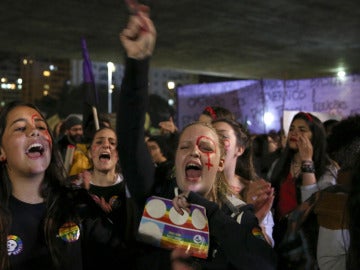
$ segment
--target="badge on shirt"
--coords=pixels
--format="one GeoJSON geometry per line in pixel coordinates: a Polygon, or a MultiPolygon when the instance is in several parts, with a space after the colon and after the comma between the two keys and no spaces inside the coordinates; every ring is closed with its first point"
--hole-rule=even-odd
{"type": "Polygon", "coordinates": [[[58,235],[62,240],[69,243],[74,242],[78,240],[80,236],[80,229],[78,225],[76,223],[72,222],[67,222],[60,227],[58,235]]]}
{"type": "Polygon", "coordinates": [[[120,207],[121,205],[121,199],[120,201],[119,196],[115,195],[113,196],[109,199],[109,204],[111,205],[112,209],[115,209],[120,207]]]}
{"type": "Polygon", "coordinates": [[[252,233],[256,238],[261,239],[265,241],[266,241],[266,240],[261,229],[257,227],[255,227],[252,229],[252,233]]]}
{"type": "Polygon", "coordinates": [[[15,235],[8,235],[7,240],[7,247],[8,255],[17,255],[22,252],[23,248],[23,244],[21,238],[15,235]]]}

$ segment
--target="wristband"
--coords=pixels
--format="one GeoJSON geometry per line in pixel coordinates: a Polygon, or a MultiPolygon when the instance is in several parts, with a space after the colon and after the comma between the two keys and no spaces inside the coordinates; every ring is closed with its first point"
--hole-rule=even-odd
{"type": "Polygon", "coordinates": [[[304,173],[315,173],[315,171],[314,162],[312,161],[302,161],[301,168],[301,172],[304,173]]]}

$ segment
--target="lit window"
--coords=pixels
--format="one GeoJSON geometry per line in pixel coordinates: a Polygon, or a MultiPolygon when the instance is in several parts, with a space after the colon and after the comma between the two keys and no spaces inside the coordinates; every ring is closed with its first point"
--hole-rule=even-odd
{"type": "Polygon", "coordinates": [[[48,77],[51,75],[50,71],[46,70],[44,71],[43,72],[43,76],[48,77]]]}

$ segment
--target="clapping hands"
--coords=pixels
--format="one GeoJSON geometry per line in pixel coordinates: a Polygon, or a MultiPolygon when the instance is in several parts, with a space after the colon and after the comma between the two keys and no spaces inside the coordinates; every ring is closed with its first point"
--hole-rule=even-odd
{"type": "Polygon", "coordinates": [[[274,188],[272,188],[270,183],[262,179],[254,181],[250,181],[247,192],[245,196],[245,199],[248,204],[253,204],[255,213],[260,223],[264,219],[266,215],[271,209],[273,203],[274,197],[274,188]]]}

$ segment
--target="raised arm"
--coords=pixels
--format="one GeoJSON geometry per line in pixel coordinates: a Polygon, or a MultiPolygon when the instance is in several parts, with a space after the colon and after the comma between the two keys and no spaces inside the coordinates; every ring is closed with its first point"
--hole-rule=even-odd
{"type": "Polygon", "coordinates": [[[154,180],[154,167],[144,141],[144,128],[145,116],[148,105],[148,82],[149,60],[154,48],[156,33],[154,26],[146,13],[140,11],[136,15],[130,16],[129,22],[127,26],[120,35],[120,39],[126,52],[125,72],[117,106],[117,119],[116,126],[118,137],[118,147],[121,167],[127,185],[132,196],[138,203],[143,204],[145,200],[150,194],[154,180]]]}

